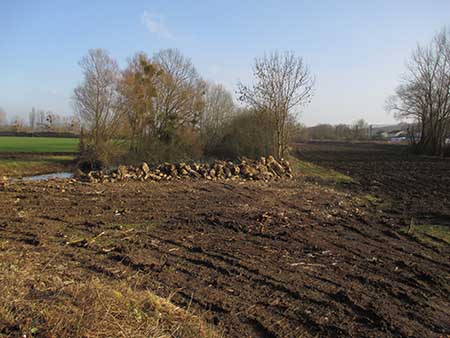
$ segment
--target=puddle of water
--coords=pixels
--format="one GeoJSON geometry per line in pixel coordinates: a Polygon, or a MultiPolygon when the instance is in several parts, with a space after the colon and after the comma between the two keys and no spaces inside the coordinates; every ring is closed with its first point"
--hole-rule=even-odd
{"type": "Polygon", "coordinates": [[[23,178],[17,180],[21,181],[38,181],[54,179],[68,179],[73,177],[73,173],[69,172],[57,172],[59,173],[53,173],[40,175],[21,177],[23,178]]]}

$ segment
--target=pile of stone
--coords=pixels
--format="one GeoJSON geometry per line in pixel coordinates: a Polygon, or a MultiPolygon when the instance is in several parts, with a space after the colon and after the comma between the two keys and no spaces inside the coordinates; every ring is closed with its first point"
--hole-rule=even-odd
{"type": "Polygon", "coordinates": [[[197,180],[201,179],[214,180],[257,180],[268,181],[285,177],[292,178],[292,171],[288,161],[282,159],[278,162],[274,157],[270,156],[268,158],[262,157],[258,160],[251,160],[245,159],[237,163],[217,160],[211,164],[207,163],[176,163],[165,163],[152,168],[145,162],[138,166],[131,166],[119,165],[117,169],[106,171],[93,171],[86,174],[79,172],[77,176],[83,181],[96,182],[109,182],[133,180],[146,181],[164,181],[184,179],[192,179],[197,180]]]}

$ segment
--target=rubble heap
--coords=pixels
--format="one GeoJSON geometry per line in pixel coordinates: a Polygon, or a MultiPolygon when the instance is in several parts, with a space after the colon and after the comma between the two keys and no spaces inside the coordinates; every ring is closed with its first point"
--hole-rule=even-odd
{"type": "Polygon", "coordinates": [[[212,164],[206,163],[176,163],[165,163],[152,168],[145,162],[138,166],[130,166],[120,165],[116,169],[107,171],[92,171],[87,174],[79,172],[76,176],[83,181],[96,182],[109,182],[133,180],[146,181],[165,181],[183,179],[232,180],[260,180],[267,181],[285,177],[292,178],[292,171],[288,161],[282,159],[278,162],[272,155],[267,158],[262,157],[258,160],[250,160],[246,159],[236,163],[216,160],[212,164]]]}

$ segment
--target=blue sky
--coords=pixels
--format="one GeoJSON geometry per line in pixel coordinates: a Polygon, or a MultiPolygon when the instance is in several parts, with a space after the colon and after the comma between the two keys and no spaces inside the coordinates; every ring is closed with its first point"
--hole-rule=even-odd
{"type": "Polygon", "coordinates": [[[311,104],[303,110],[299,120],[308,125],[324,122],[331,123],[349,123],[361,117],[372,123],[385,123],[393,121],[393,117],[384,111],[385,100],[394,90],[405,68],[405,63],[417,43],[426,44],[439,29],[450,24],[450,0],[344,1],[269,0],[227,1],[204,0],[190,1],[36,1],[0,0],[0,104],[10,116],[18,114],[26,116],[32,107],[68,114],[72,112],[70,101],[73,89],[82,79],[78,62],[89,48],[105,48],[124,66],[128,57],[140,50],[152,54],[162,48],[176,47],[192,60],[204,78],[221,83],[234,92],[238,80],[247,83],[252,81],[252,65],[255,58],[273,50],[290,50],[303,57],[316,77],[316,94],[311,104]]]}

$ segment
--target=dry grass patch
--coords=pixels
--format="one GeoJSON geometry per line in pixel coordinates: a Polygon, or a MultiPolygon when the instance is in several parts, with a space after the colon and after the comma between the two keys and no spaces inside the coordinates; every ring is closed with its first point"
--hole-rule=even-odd
{"type": "Polygon", "coordinates": [[[446,225],[419,224],[415,224],[412,220],[410,225],[402,229],[401,231],[421,242],[435,246],[442,247],[442,246],[446,247],[450,245],[450,227],[446,225]]]}
{"type": "Polygon", "coordinates": [[[64,280],[63,275],[44,273],[32,267],[27,267],[18,260],[9,260],[0,254],[0,337],[84,337],[210,337],[221,337],[202,318],[174,305],[168,300],[157,296],[147,291],[134,290],[125,282],[121,281],[106,283],[95,278],[82,282],[70,280],[64,280]]]}
{"type": "Polygon", "coordinates": [[[349,183],[354,182],[352,178],[337,171],[320,166],[311,162],[306,161],[291,157],[290,161],[294,170],[299,174],[304,176],[322,180],[322,181],[332,183],[349,183]]]}

